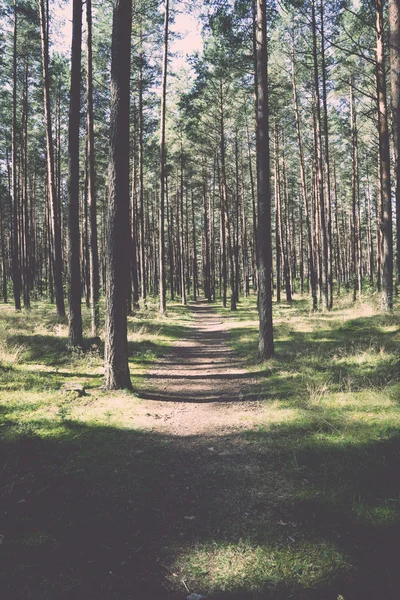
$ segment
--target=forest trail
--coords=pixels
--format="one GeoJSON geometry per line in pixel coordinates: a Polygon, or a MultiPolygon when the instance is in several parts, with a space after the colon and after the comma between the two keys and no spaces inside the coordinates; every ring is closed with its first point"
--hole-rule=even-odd
{"type": "Polygon", "coordinates": [[[218,314],[206,301],[201,300],[188,306],[194,316],[189,335],[178,341],[147,375],[139,395],[142,400],[135,421],[141,427],[176,435],[187,436],[201,434],[211,434],[222,435],[248,426],[260,410],[259,403],[255,397],[255,380],[228,346],[228,327],[222,316],[218,314]]]}

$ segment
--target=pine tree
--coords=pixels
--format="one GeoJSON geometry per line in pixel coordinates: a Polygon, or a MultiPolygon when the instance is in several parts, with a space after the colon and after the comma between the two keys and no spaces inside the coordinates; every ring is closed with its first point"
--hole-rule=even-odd
{"type": "Polygon", "coordinates": [[[105,339],[105,389],[131,389],[128,359],[127,320],[127,308],[129,272],[130,263],[129,258],[130,239],[129,216],[129,154],[130,56],[132,9],[132,0],[116,0],[113,10],[113,18],[111,70],[110,149],[109,186],[106,241],[106,316],[105,339]]]}

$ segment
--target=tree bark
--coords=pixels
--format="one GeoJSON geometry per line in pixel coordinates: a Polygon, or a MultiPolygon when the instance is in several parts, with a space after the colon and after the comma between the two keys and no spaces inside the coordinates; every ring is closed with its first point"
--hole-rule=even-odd
{"type": "MultiPolygon", "coordinates": [[[[253,287],[256,291],[257,287],[257,257],[258,253],[257,242],[257,221],[256,198],[256,192],[254,182],[252,159],[251,153],[250,140],[249,126],[248,125],[246,109],[245,110],[246,130],[249,168],[250,182],[251,186],[252,208],[253,240],[254,249],[253,254],[253,264],[256,266],[253,268],[254,276],[253,287]]],[[[255,79],[256,82],[256,76],[255,79]]]]}
{"type": "Polygon", "coordinates": [[[165,170],[166,164],[165,141],[166,100],[167,80],[168,48],[169,20],[169,0],[165,0],[164,40],[164,49],[162,75],[161,117],[160,122],[160,198],[159,221],[159,276],[160,280],[159,287],[160,315],[166,314],[166,291],[165,268],[165,170]]]}
{"type": "Polygon", "coordinates": [[[111,81],[110,133],[109,190],[106,241],[106,315],[105,340],[105,389],[111,390],[116,389],[131,388],[128,359],[127,322],[127,306],[129,271],[130,266],[129,253],[130,248],[129,211],[129,147],[130,59],[132,8],[132,0],[115,0],[113,15],[111,81]]]}
{"type": "Polygon", "coordinates": [[[18,26],[17,5],[16,0],[14,2],[14,22],[13,45],[13,88],[12,111],[12,219],[11,242],[11,255],[12,271],[13,289],[15,309],[21,311],[21,275],[19,257],[18,214],[17,157],[17,62],[17,46],[18,26]]]}
{"type": "Polygon", "coordinates": [[[332,310],[333,302],[333,275],[332,264],[333,260],[332,251],[332,214],[331,191],[331,178],[329,154],[329,137],[328,120],[327,97],[326,74],[325,45],[324,22],[324,1],[320,0],[321,32],[321,59],[322,63],[321,67],[322,81],[323,118],[324,146],[324,156],[326,179],[327,238],[327,276],[328,298],[328,308],[332,310]]]}
{"type": "Polygon", "coordinates": [[[79,145],[80,111],[81,63],[82,17],[82,0],[73,0],[73,13],[71,65],[70,109],[69,116],[69,142],[68,146],[69,164],[69,182],[68,231],[69,242],[68,253],[68,278],[69,324],[69,336],[70,344],[75,347],[82,346],[81,284],[80,259],[79,195],[79,145]]]}
{"type": "MultiPolygon", "coordinates": [[[[221,215],[223,215],[223,235],[225,242],[225,274],[224,289],[226,290],[227,264],[229,260],[229,276],[231,290],[230,307],[231,310],[236,310],[235,278],[234,269],[233,253],[229,219],[227,186],[226,165],[225,138],[225,121],[222,79],[220,85],[219,111],[220,119],[220,152],[221,166],[220,177],[221,199],[221,215]]],[[[226,305],[226,300],[224,306],[226,305]]],[[[226,299],[226,291],[225,292],[226,299]]]]}
{"type": "Polygon", "coordinates": [[[306,176],[303,147],[300,125],[300,117],[298,103],[296,77],[295,65],[294,44],[293,42],[292,51],[292,78],[293,94],[295,115],[297,139],[299,155],[300,173],[302,193],[303,197],[304,213],[306,223],[308,252],[308,262],[309,284],[312,300],[312,307],[315,312],[318,308],[317,295],[316,275],[315,271],[314,254],[313,237],[309,211],[308,200],[306,176]]]}
{"type": "Polygon", "coordinates": [[[361,257],[359,251],[359,238],[361,234],[359,227],[358,209],[359,195],[359,177],[358,168],[357,145],[357,129],[355,108],[354,104],[353,83],[352,78],[350,81],[350,111],[351,121],[352,143],[352,150],[351,154],[352,158],[352,232],[351,240],[352,250],[353,301],[357,300],[357,291],[360,299],[361,296],[362,284],[360,277],[360,265],[361,257]]]}
{"type": "MultiPolygon", "coordinates": [[[[284,140],[283,143],[282,169],[283,181],[283,202],[284,206],[282,209],[282,196],[279,194],[280,203],[279,201],[279,220],[280,230],[281,250],[283,261],[283,269],[285,284],[286,301],[290,303],[292,300],[292,294],[291,273],[289,261],[290,254],[289,235],[288,199],[287,188],[286,168],[284,148],[284,140]]],[[[279,162],[279,145],[278,147],[278,164],[279,162]]]]}
{"type": "Polygon", "coordinates": [[[191,199],[192,221],[192,232],[193,254],[193,298],[195,302],[197,300],[198,288],[198,277],[197,254],[197,245],[196,230],[195,217],[194,194],[192,189],[191,191],[191,199]]]}
{"type": "Polygon", "coordinates": [[[87,49],[87,71],[86,75],[87,113],[87,167],[88,187],[87,191],[88,197],[89,219],[89,250],[90,272],[90,294],[91,324],[92,336],[97,336],[100,322],[99,307],[100,292],[99,269],[98,246],[97,211],[96,183],[95,162],[94,133],[93,96],[93,72],[92,49],[92,0],[86,0],[87,49]]]}
{"type": "Polygon", "coordinates": [[[257,106],[256,131],[257,146],[258,218],[257,240],[258,252],[258,306],[260,327],[259,332],[259,355],[261,359],[268,359],[274,355],[272,312],[272,256],[271,233],[271,200],[270,177],[269,132],[267,57],[266,0],[257,0],[256,45],[256,102],[257,106]]]}
{"type": "Polygon", "coordinates": [[[312,0],[312,22],[313,44],[314,77],[315,95],[315,101],[316,113],[315,118],[316,136],[316,154],[318,186],[317,186],[320,217],[321,241],[321,289],[324,308],[329,310],[328,271],[328,240],[326,226],[323,163],[322,146],[321,123],[321,115],[318,68],[317,35],[317,31],[315,11],[315,0],[312,0]]]}
{"type": "Polygon", "coordinates": [[[144,54],[143,47],[143,29],[142,16],[140,12],[139,20],[140,35],[139,68],[138,101],[139,151],[139,214],[140,236],[140,260],[141,282],[141,299],[144,304],[147,296],[147,281],[146,262],[145,239],[145,224],[144,201],[144,152],[143,129],[143,88],[144,84],[143,79],[144,54]]]}
{"type": "Polygon", "coordinates": [[[54,285],[55,291],[57,312],[60,318],[65,317],[65,310],[63,284],[63,278],[61,227],[59,200],[57,196],[55,181],[54,154],[50,100],[49,60],[48,19],[48,14],[45,8],[44,0],[39,0],[39,6],[42,54],[43,84],[44,112],[46,128],[47,175],[51,222],[51,228],[52,232],[54,285]]]}
{"type": "Polygon", "coordinates": [[[136,157],[137,144],[136,139],[136,122],[137,124],[135,105],[134,108],[134,128],[133,143],[132,166],[132,176],[131,199],[131,271],[132,299],[133,309],[137,310],[139,306],[138,268],[137,259],[137,209],[137,180],[136,157]]]}
{"type": "Polygon", "coordinates": [[[275,122],[274,131],[274,181],[275,203],[275,238],[276,260],[276,302],[281,303],[281,268],[282,256],[281,249],[282,243],[281,243],[280,202],[280,183],[279,164],[278,141],[277,127],[275,122]]]}
{"type": "Polygon", "coordinates": [[[0,201],[0,243],[1,247],[2,267],[2,292],[3,302],[6,303],[8,302],[7,277],[7,261],[6,242],[6,238],[4,230],[4,206],[0,201]]]}
{"type": "Polygon", "coordinates": [[[378,108],[378,124],[380,167],[383,209],[382,214],[383,254],[382,285],[382,309],[386,311],[393,309],[393,245],[391,191],[389,138],[387,114],[386,81],[385,65],[384,44],[383,5],[383,0],[376,0],[376,70],[377,86],[378,108]]]}
{"type": "Polygon", "coordinates": [[[249,277],[249,265],[248,242],[247,224],[246,209],[245,194],[244,175],[243,152],[241,147],[241,232],[242,254],[243,283],[243,288],[245,296],[248,297],[250,292],[249,277]]]}
{"type": "Polygon", "coordinates": [[[203,248],[202,252],[203,274],[203,282],[204,294],[209,303],[212,298],[211,287],[211,268],[210,245],[210,232],[209,217],[207,193],[207,180],[206,159],[204,158],[202,173],[202,189],[203,211],[203,248]]]}
{"type": "MultiPolygon", "coordinates": [[[[182,305],[186,305],[187,301],[186,297],[185,278],[185,253],[184,249],[185,245],[184,240],[183,206],[184,186],[184,175],[183,146],[181,138],[180,149],[180,194],[177,193],[177,212],[179,215],[180,226],[179,235],[180,266],[181,299],[182,305]]],[[[178,229],[179,227],[179,221],[178,223],[178,229]]]]}
{"type": "Polygon", "coordinates": [[[393,132],[395,156],[396,203],[396,275],[397,289],[400,284],[400,0],[389,0],[388,4],[389,12],[389,37],[390,59],[390,73],[391,93],[393,132]]]}
{"type": "Polygon", "coordinates": [[[174,282],[175,284],[174,268],[175,264],[174,259],[174,246],[173,242],[174,234],[173,211],[170,199],[168,183],[168,176],[166,179],[166,212],[167,220],[168,242],[169,275],[170,292],[171,300],[174,300],[175,293],[174,282]]]}
{"type": "Polygon", "coordinates": [[[25,59],[23,101],[21,131],[21,154],[20,158],[21,168],[21,185],[22,189],[21,200],[21,232],[20,232],[22,261],[21,262],[23,274],[23,290],[24,308],[30,309],[31,281],[31,275],[30,266],[31,258],[30,235],[29,210],[28,175],[28,117],[29,113],[28,100],[28,74],[29,70],[27,58],[25,59]]]}

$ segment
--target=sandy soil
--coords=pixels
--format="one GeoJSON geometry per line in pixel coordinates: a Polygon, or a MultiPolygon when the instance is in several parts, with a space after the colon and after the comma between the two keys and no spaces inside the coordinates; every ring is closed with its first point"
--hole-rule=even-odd
{"type": "Polygon", "coordinates": [[[229,347],[227,343],[227,324],[203,300],[190,306],[195,318],[193,322],[190,336],[179,341],[171,350],[165,358],[161,359],[148,375],[139,394],[143,401],[138,408],[135,421],[138,426],[181,436],[204,434],[224,435],[230,431],[236,431],[248,426],[255,419],[260,409],[259,403],[255,398],[254,390],[255,382],[229,347]]]}

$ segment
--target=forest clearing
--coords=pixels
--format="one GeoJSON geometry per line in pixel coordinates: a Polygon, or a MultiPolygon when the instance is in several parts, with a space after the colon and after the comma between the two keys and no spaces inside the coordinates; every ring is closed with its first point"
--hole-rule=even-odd
{"type": "Polygon", "coordinates": [[[0,0],[0,600],[398,600],[400,593],[400,0],[46,0],[0,0]]]}

